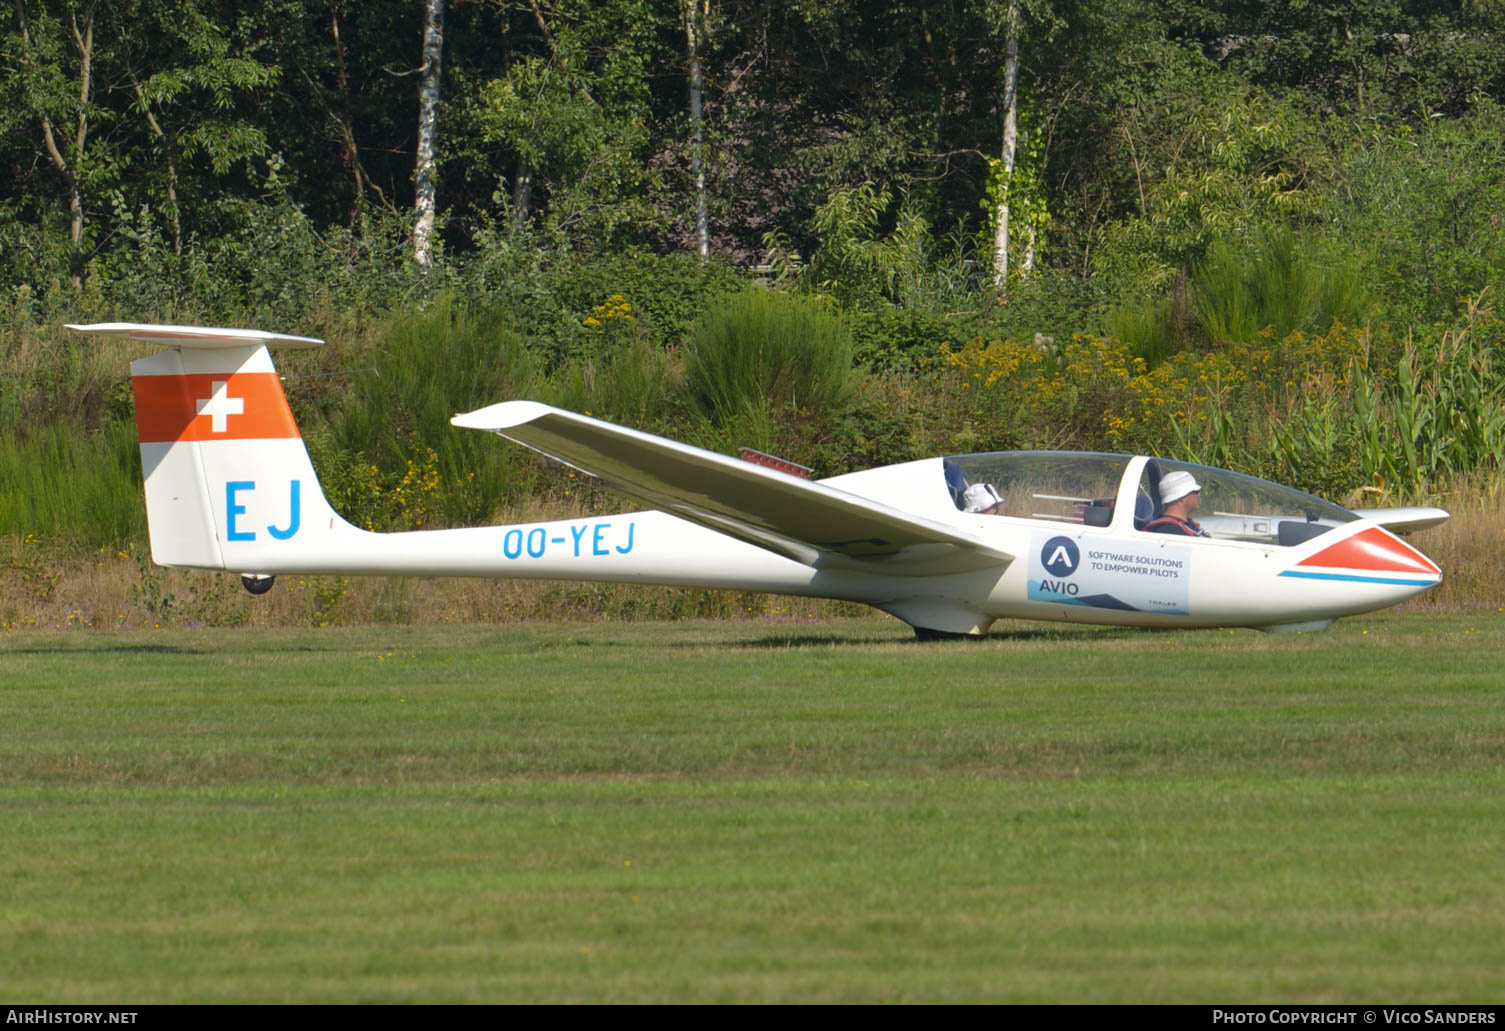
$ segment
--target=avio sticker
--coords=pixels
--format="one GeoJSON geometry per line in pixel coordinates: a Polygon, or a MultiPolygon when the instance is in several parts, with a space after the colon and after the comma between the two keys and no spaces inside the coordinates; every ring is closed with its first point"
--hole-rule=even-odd
{"type": "Polygon", "coordinates": [[[1059,578],[1067,577],[1075,572],[1080,562],[1080,553],[1077,543],[1067,536],[1056,536],[1049,539],[1040,551],[1040,558],[1043,568],[1053,576],[1059,578]]]}
{"type": "Polygon", "coordinates": [[[1032,601],[1128,611],[1154,612],[1183,615],[1187,613],[1192,549],[1169,541],[1158,535],[1147,535],[1141,540],[1091,535],[1082,538],[1039,532],[1032,534],[1027,596],[1032,601]]]}

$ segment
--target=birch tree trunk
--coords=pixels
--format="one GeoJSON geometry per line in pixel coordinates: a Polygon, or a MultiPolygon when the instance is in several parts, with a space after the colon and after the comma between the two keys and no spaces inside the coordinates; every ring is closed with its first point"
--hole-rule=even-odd
{"type": "Polygon", "coordinates": [[[533,176],[532,166],[525,160],[519,159],[513,189],[513,229],[515,233],[521,233],[527,228],[530,216],[533,176]]]}
{"type": "Polygon", "coordinates": [[[415,185],[413,244],[415,260],[421,272],[426,274],[431,267],[430,244],[435,219],[436,189],[434,178],[437,110],[439,99],[443,36],[444,0],[424,0],[424,19],[423,62],[420,70],[419,115],[415,185]]]}
{"type": "Polygon", "coordinates": [[[1004,73],[1004,122],[1002,160],[1004,168],[1005,193],[996,211],[993,263],[995,286],[1000,289],[1007,288],[1009,228],[1009,202],[1008,189],[1011,184],[1017,149],[1018,14],[1018,0],[1010,0],[1006,16],[1006,55],[1004,73]]]}
{"type": "Polygon", "coordinates": [[[703,70],[700,52],[709,22],[709,0],[682,0],[690,68],[689,102],[691,129],[690,161],[695,193],[696,241],[697,251],[703,261],[709,258],[709,237],[704,148],[703,85],[703,70]]]}

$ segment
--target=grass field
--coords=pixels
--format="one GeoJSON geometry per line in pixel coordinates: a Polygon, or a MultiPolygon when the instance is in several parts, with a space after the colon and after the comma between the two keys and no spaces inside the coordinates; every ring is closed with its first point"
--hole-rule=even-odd
{"type": "Polygon", "coordinates": [[[304,631],[8,632],[0,645],[0,997],[30,1002],[351,1001],[1293,1001],[1499,1001],[1505,977],[1505,613],[1357,616],[1322,634],[1267,636],[1244,630],[1167,633],[1008,626],[981,643],[917,645],[897,621],[341,628],[304,631]]]}

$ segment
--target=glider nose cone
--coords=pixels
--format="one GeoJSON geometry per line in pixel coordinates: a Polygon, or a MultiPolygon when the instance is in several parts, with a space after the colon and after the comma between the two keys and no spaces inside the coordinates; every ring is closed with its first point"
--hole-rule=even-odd
{"type": "Polygon", "coordinates": [[[1317,551],[1299,562],[1283,575],[1307,579],[1366,585],[1377,588],[1389,588],[1385,592],[1394,603],[1410,597],[1439,583],[1443,577],[1440,568],[1425,555],[1395,535],[1378,526],[1369,526],[1317,551]]]}

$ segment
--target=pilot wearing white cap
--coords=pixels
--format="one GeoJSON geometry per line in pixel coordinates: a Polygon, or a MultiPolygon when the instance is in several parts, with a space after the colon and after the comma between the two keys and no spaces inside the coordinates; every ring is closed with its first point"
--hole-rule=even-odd
{"type": "Polygon", "coordinates": [[[1196,537],[1208,537],[1208,533],[1191,518],[1200,504],[1200,485],[1190,472],[1175,470],[1162,476],[1159,481],[1159,492],[1162,505],[1162,515],[1145,526],[1145,532],[1175,534],[1196,537]]]}

